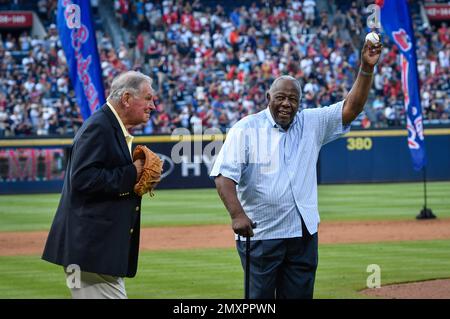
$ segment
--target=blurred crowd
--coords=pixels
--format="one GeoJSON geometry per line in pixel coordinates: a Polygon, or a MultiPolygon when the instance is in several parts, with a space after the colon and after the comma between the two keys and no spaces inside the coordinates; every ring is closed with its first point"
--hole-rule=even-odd
{"type": "Polygon", "coordinates": [[[220,5],[213,7],[206,6],[200,1],[174,1],[166,0],[156,4],[152,2],[117,0],[116,5],[117,16],[123,27],[133,30],[147,30],[138,34],[137,44],[141,59],[138,65],[149,66],[148,71],[155,80],[159,95],[158,108],[149,124],[144,128],[142,132],[169,133],[179,126],[195,132],[215,126],[224,132],[242,117],[259,111],[266,106],[265,93],[274,79],[281,74],[290,74],[299,79],[304,87],[302,108],[312,108],[337,102],[346,95],[352,83],[358,60],[358,53],[351,45],[339,39],[337,26],[333,26],[327,14],[318,15],[315,0],[254,2],[250,5],[233,8],[225,8],[220,5]]]}
{"type": "MultiPolygon", "coordinates": [[[[97,31],[97,38],[107,96],[109,86],[114,76],[124,70],[135,69],[149,74],[154,80],[154,87],[157,91],[157,108],[148,124],[135,129],[132,134],[169,134],[176,128],[185,128],[197,134],[212,127],[225,131],[242,117],[257,112],[266,106],[265,94],[274,78],[282,74],[289,74],[300,80],[303,88],[302,108],[324,107],[343,99],[353,84],[359,63],[359,52],[366,29],[365,24],[367,2],[336,1],[334,15],[319,11],[315,0],[256,1],[246,6],[233,7],[233,2],[210,6],[204,1],[163,0],[159,1],[133,0],[114,0],[114,7],[118,23],[134,36],[132,43],[123,43],[115,50],[110,38],[101,30],[97,31]]],[[[25,31],[17,37],[7,36],[0,41],[0,136],[64,134],[73,134],[82,122],[72,91],[64,58],[54,24],[49,24],[46,39],[31,38],[25,31]]],[[[450,111],[449,102],[449,88],[450,32],[444,22],[441,26],[416,25],[417,54],[424,116],[430,123],[448,121],[450,111]]],[[[404,126],[405,122],[398,50],[385,39],[382,58],[377,68],[372,93],[364,111],[352,125],[363,128],[375,128],[404,126]]],[[[48,20],[54,19],[54,0],[39,0],[51,10],[41,10],[48,20]]]]}

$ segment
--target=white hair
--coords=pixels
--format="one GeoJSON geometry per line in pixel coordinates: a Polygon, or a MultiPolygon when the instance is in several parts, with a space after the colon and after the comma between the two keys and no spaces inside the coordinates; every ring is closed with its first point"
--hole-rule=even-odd
{"type": "Polygon", "coordinates": [[[151,85],[153,81],[149,76],[145,75],[140,72],[134,71],[128,71],[121,74],[113,80],[108,98],[108,100],[118,101],[122,96],[125,92],[130,92],[134,95],[138,94],[140,87],[142,83],[147,82],[151,85]]]}

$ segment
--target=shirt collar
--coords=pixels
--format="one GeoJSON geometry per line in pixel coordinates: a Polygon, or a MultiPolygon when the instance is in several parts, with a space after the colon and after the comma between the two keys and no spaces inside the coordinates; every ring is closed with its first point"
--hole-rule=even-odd
{"type": "Polygon", "coordinates": [[[134,137],[128,131],[124,125],[122,121],[114,107],[108,102],[105,104],[107,104],[113,113],[117,120],[119,124],[124,135],[124,136],[127,140],[131,138],[132,140],[134,137]]]}
{"type": "Polygon", "coordinates": [[[277,128],[280,127],[276,123],[273,118],[270,110],[268,106],[265,110],[265,113],[271,125],[271,127],[277,128]]]}

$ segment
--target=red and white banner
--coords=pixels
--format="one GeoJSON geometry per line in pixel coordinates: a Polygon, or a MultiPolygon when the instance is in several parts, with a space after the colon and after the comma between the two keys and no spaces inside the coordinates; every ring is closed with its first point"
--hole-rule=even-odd
{"type": "Polygon", "coordinates": [[[23,28],[32,27],[33,23],[33,17],[32,12],[26,11],[0,11],[0,28],[23,28]]]}
{"type": "Polygon", "coordinates": [[[450,5],[448,4],[427,4],[426,3],[425,8],[427,15],[430,20],[450,20],[450,5]]]}

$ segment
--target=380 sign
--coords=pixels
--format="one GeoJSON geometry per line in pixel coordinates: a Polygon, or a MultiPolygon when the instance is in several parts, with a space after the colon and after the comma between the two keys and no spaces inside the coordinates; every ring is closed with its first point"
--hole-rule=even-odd
{"type": "Polygon", "coordinates": [[[368,137],[361,138],[363,137],[357,137],[355,138],[347,138],[347,150],[351,151],[370,150],[372,149],[372,144],[373,146],[372,139],[368,137]]]}

